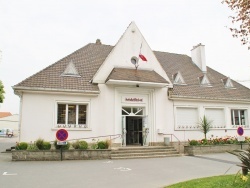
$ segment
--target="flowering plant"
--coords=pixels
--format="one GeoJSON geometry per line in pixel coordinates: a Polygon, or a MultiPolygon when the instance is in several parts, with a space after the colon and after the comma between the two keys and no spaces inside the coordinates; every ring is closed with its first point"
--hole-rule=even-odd
{"type": "MultiPolygon", "coordinates": [[[[212,145],[229,144],[238,144],[240,143],[237,138],[238,137],[234,137],[229,136],[225,137],[217,138],[219,137],[206,139],[196,140],[188,140],[190,146],[191,145],[212,145]]],[[[242,143],[248,143],[250,142],[250,138],[249,137],[245,137],[245,141],[242,143]]]]}

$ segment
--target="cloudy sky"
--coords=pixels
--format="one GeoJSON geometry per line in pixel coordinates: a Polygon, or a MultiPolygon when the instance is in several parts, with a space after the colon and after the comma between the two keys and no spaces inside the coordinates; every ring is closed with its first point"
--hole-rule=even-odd
{"type": "Polygon", "coordinates": [[[206,61],[208,66],[235,80],[242,81],[241,83],[250,87],[250,51],[248,51],[246,46],[241,45],[239,39],[232,38],[230,31],[227,27],[231,25],[229,17],[232,13],[226,5],[221,4],[221,0],[125,0],[93,0],[89,1],[77,0],[0,0],[0,49],[2,52],[0,66],[0,79],[4,84],[6,93],[4,103],[0,105],[0,111],[8,111],[14,114],[19,112],[19,97],[13,94],[12,86],[87,44],[96,42],[97,37],[101,39],[102,43],[111,45],[115,45],[130,23],[134,20],[148,43],[153,50],[170,52],[174,53],[191,55],[191,48],[199,43],[206,45],[206,61]]]}

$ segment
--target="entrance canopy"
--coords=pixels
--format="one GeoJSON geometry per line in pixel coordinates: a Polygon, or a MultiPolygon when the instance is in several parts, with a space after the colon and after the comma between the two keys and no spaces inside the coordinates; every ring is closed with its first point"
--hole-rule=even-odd
{"type": "Polygon", "coordinates": [[[140,70],[136,69],[120,68],[114,68],[108,77],[105,84],[127,85],[131,85],[139,87],[141,86],[154,87],[166,87],[170,85],[170,83],[156,72],[152,70],[140,70]]]}

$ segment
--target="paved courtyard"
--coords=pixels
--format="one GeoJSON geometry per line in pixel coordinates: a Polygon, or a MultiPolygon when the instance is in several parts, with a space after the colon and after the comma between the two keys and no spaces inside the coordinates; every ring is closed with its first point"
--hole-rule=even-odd
{"type": "MultiPolygon", "coordinates": [[[[40,188],[44,187],[49,188],[60,187],[77,188],[81,187],[92,188],[136,188],[140,187],[147,188],[158,188],[178,182],[196,178],[228,174],[235,174],[241,169],[235,165],[240,161],[234,156],[226,153],[205,155],[193,157],[187,156],[164,158],[142,159],[118,160],[101,160],[69,161],[49,161],[27,162],[11,162],[11,153],[0,153],[0,188],[40,188]]],[[[4,151],[6,146],[11,146],[16,140],[16,138],[0,138],[0,151],[4,151]]]]}

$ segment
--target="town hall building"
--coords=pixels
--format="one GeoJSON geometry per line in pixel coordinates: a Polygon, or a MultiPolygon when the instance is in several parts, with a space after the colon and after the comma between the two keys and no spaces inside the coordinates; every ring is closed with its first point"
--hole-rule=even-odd
{"type": "Polygon", "coordinates": [[[205,138],[197,123],[204,115],[212,121],[212,127],[207,136],[212,137],[237,136],[237,128],[240,126],[244,128],[244,135],[250,135],[249,122],[250,90],[244,86],[227,77],[206,65],[205,46],[201,44],[195,45],[191,51],[191,56],[157,51],[153,51],[133,21],[128,27],[115,46],[105,45],[98,40],[83,47],[17,84],[13,87],[15,94],[20,97],[20,120],[19,125],[20,141],[30,142],[42,138],[49,141],[54,141],[57,129],[66,129],[69,134],[68,140],[87,138],[93,138],[104,139],[112,137],[114,145],[121,146],[139,145],[137,146],[160,145],[164,142],[164,137],[172,137],[174,141],[185,141],[193,139],[200,139],[205,138]]]}

